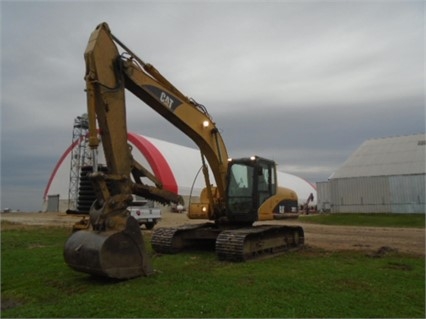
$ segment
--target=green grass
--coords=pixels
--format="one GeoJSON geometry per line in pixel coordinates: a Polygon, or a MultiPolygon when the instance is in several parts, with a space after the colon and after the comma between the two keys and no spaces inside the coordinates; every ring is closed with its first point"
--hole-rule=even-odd
{"type": "Polygon", "coordinates": [[[402,227],[425,228],[425,214],[405,214],[383,213],[372,214],[358,213],[334,213],[332,214],[304,215],[300,217],[300,220],[304,222],[329,225],[363,226],[386,227],[402,227]]]}
{"type": "Polygon", "coordinates": [[[270,259],[237,264],[218,261],[212,252],[192,252],[175,255],[154,256],[153,261],[157,274],[151,277],[143,277],[127,281],[115,281],[97,278],[70,270],[63,261],[63,245],[70,232],[65,229],[28,227],[24,229],[2,229],[2,256],[1,279],[2,317],[113,317],[117,318],[136,317],[395,317],[425,317],[425,258],[391,253],[380,258],[373,258],[359,252],[346,252],[332,253],[308,248],[270,259]]]}

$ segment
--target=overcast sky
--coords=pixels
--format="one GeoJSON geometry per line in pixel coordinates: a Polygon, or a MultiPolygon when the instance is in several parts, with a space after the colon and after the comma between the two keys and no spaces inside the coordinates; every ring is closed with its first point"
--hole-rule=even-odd
{"type": "MultiPolygon", "coordinates": [[[[182,92],[205,105],[221,130],[230,155],[236,157],[256,154],[273,159],[279,164],[279,169],[314,182],[325,180],[367,139],[425,132],[424,77],[424,41],[425,5],[422,1],[130,1],[1,1],[1,208],[39,211],[42,206],[42,196],[50,175],[59,158],[71,142],[73,119],[86,111],[83,54],[90,34],[100,22],[106,21],[115,35],[143,60],[154,65],[182,92]]],[[[195,146],[190,140],[148,107],[128,94],[129,131],[189,146],[195,146]]]]}

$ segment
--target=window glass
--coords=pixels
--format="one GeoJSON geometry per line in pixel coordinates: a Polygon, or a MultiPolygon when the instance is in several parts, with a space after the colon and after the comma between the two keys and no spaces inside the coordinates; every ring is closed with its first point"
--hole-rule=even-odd
{"type": "Polygon", "coordinates": [[[230,178],[228,192],[228,203],[229,207],[233,212],[238,213],[249,213],[253,206],[253,173],[254,167],[248,166],[241,164],[233,164],[231,168],[230,174],[230,178]]]}

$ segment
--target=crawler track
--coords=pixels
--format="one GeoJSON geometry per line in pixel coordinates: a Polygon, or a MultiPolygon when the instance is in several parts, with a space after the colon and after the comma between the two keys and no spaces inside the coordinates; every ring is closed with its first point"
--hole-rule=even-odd
{"type": "MultiPolygon", "coordinates": [[[[157,253],[170,254],[174,254],[179,252],[186,248],[191,248],[191,246],[201,246],[197,241],[209,239],[199,233],[207,233],[215,225],[211,223],[206,223],[204,224],[199,224],[185,225],[177,227],[168,227],[158,228],[154,230],[151,241],[152,247],[157,253]]],[[[215,239],[216,235],[210,235],[210,239],[215,239]]]]}
{"type": "Polygon", "coordinates": [[[205,245],[215,246],[216,254],[220,260],[231,261],[237,262],[266,257],[271,257],[286,251],[296,249],[304,245],[304,232],[302,228],[298,226],[289,226],[267,225],[253,227],[235,228],[224,228],[222,229],[211,223],[206,224],[188,225],[172,228],[159,228],[154,231],[152,238],[152,247],[157,253],[170,254],[177,253],[183,249],[196,247],[201,248],[205,245]]]}
{"type": "Polygon", "coordinates": [[[173,245],[174,236],[175,234],[178,230],[178,228],[157,228],[154,232],[152,236],[151,243],[152,247],[157,253],[170,254],[176,253],[179,251],[176,246],[175,248],[173,245]]]}
{"type": "Polygon", "coordinates": [[[216,254],[220,260],[235,261],[245,261],[265,257],[271,257],[286,251],[300,248],[304,243],[304,233],[302,228],[297,226],[293,227],[285,226],[259,226],[255,227],[233,230],[226,230],[221,232],[216,241],[216,254]]]}

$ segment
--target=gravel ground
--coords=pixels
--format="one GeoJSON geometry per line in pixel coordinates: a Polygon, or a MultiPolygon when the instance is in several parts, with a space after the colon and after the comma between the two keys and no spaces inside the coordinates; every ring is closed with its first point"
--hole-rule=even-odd
{"type": "MultiPolygon", "coordinates": [[[[406,253],[417,255],[425,255],[425,229],[411,228],[366,227],[336,226],[329,226],[303,223],[301,220],[293,219],[267,222],[264,224],[284,224],[299,225],[303,227],[305,231],[305,244],[311,247],[315,247],[330,251],[358,250],[362,251],[375,252],[379,251],[384,247],[406,253]]],[[[75,215],[68,215],[64,213],[33,213],[14,212],[10,213],[1,213],[1,220],[10,222],[1,227],[6,228],[26,227],[24,225],[71,227],[77,221],[81,219],[81,216],[75,215]]],[[[189,220],[185,213],[181,214],[168,212],[163,212],[163,219],[154,227],[165,227],[176,226],[191,223],[199,223],[204,221],[196,220],[189,220]]]]}

